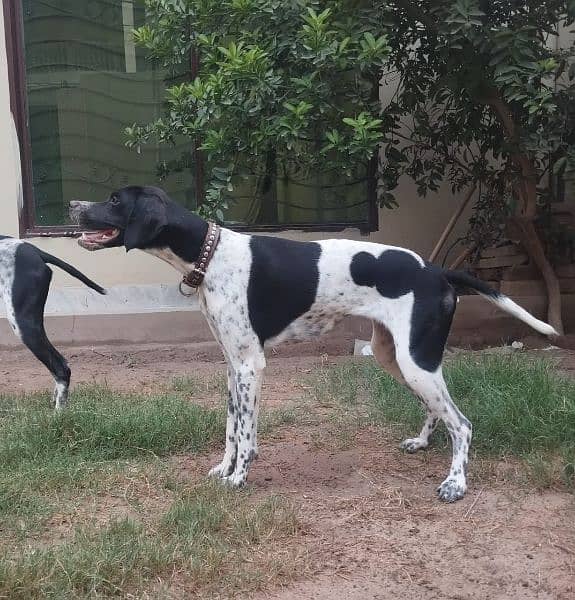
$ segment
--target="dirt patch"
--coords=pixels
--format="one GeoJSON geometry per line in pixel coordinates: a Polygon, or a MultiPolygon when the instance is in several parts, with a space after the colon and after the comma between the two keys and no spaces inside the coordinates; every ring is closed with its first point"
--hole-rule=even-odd
{"type": "MultiPolygon", "coordinates": [[[[175,378],[186,377],[204,381],[212,376],[224,378],[227,371],[221,352],[215,343],[200,344],[158,345],[120,345],[64,348],[64,353],[72,370],[72,387],[81,383],[106,384],[115,389],[130,391],[151,391],[165,385],[175,378]]],[[[318,366],[337,363],[350,359],[351,349],[338,342],[324,345],[318,352],[317,346],[305,343],[286,344],[277,349],[267,350],[267,367],[264,382],[264,398],[272,405],[281,404],[284,399],[294,399],[294,393],[300,393],[307,375],[318,366]]],[[[0,350],[0,376],[3,392],[8,393],[25,392],[51,388],[53,384],[51,376],[26,348],[0,350]]],[[[575,375],[575,352],[542,344],[538,338],[530,338],[525,341],[525,350],[557,361],[558,365],[562,370],[575,375]]]]}
{"type": "Polygon", "coordinates": [[[466,499],[454,505],[439,504],[434,495],[435,487],[445,474],[448,464],[448,456],[432,452],[416,456],[403,455],[396,450],[397,440],[381,439],[376,431],[367,431],[358,436],[356,447],[342,452],[315,451],[300,433],[262,449],[267,463],[254,468],[253,481],[257,487],[279,489],[301,500],[301,520],[307,529],[309,550],[316,566],[316,576],[291,588],[255,597],[283,600],[333,598],[365,599],[412,598],[572,598],[574,593],[575,537],[573,496],[559,492],[538,493],[508,485],[487,484],[480,487],[473,483],[466,499]],[[273,480],[266,481],[271,471],[273,480]]]}
{"type": "MultiPolygon", "coordinates": [[[[312,600],[342,598],[353,600],[389,600],[397,598],[510,599],[569,599],[575,596],[575,506],[572,494],[558,490],[539,492],[512,484],[476,477],[472,465],[469,494],[463,501],[450,505],[438,503],[434,490],[448,470],[449,456],[433,450],[415,456],[402,454],[397,449],[398,440],[371,428],[358,434],[352,447],[344,450],[317,447],[313,440],[316,428],[285,428],[259,447],[262,458],[252,467],[250,486],[259,497],[279,493],[291,498],[298,508],[303,537],[296,540],[307,552],[305,577],[289,586],[252,595],[253,600],[312,600]]],[[[182,456],[172,459],[178,478],[185,481],[200,477],[220,455],[214,454],[194,461],[182,456]]]]}
{"type": "MultiPolygon", "coordinates": [[[[470,489],[464,500],[452,505],[438,503],[434,490],[448,472],[449,455],[433,449],[416,455],[401,454],[395,434],[372,428],[355,431],[345,445],[333,438],[334,424],[320,421],[314,425],[284,426],[267,435],[260,445],[260,456],[250,475],[250,485],[258,498],[282,493],[296,504],[302,529],[295,541],[307,555],[305,568],[296,582],[279,589],[270,584],[268,591],[250,596],[255,600],[318,600],[322,599],[385,600],[398,598],[509,599],[567,600],[575,597],[575,504],[573,495],[562,489],[539,491],[481,473],[478,461],[471,462],[470,489]]],[[[112,387],[125,390],[152,390],[177,377],[224,377],[226,365],[212,347],[201,349],[188,346],[67,348],[75,382],[106,382],[112,387]]],[[[77,515],[54,515],[50,526],[55,530],[43,544],[69,535],[76,517],[85,520],[87,511],[98,515],[98,520],[156,510],[169,501],[170,493],[157,495],[135,483],[127,494],[120,486],[111,497],[105,495],[77,508],[77,515]]],[[[269,406],[287,405],[306,394],[310,372],[319,365],[349,359],[340,357],[272,356],[266,376],[264,402],[269,406]]],[[[51,378],[26,350],[0,352],[0,374],[5,392],[51,388],[51,378]]],[[[204,477],[209,467],[220,459],[220,451],[199,457],[177,456],[167,459],[176,479],[189,483],[204,477]]],[[[558,360],[562,369],[575,372],[575,353],[551,349],[544,354],[558,360]]],[[[173,597],[187,598],[185,590],[173,590],[173,597]]]]}
{"type": "MultiPolygon", "coordinates": [[[[148,392],[169,384],[173,379],[182,377],[205,382],[213,377],[225,378],[226,369],[222,354],[216,344],[203,344],[120,346],[77,347],[63,349],[72,370],[72,386],[85,383],[105,384],[117,390],[148,392]]],[[[268,366],[263,390],[270,390],[266,395],[274,405],[285,398],[293,398],[293,392],[315,366],[345,360],[343,349],[339,345],[324,348],[327,352],[308,356],[305,344],[285,345],[282,352],[270,350],[267,358],[268,366]]],[[[26,392],[52,388],[53,381],[49,373],[25,347],[17,350],[0,350],[0,378],[3,392],[8,393],[26,392]]]]}

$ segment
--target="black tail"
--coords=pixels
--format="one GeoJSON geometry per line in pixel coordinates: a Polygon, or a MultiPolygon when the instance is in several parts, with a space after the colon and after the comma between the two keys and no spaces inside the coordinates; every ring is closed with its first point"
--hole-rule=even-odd
{"type": "Polygon", "coordinates": [[[106,290],[91,280],[74,267],[58,258],[43,251],[37,248],[36,248],[40,256],[45,263],[52,264],[67,272],[67,273],[76,278],[97,292],[103,295],[107,294],[106,290]]]}
{"type": "Polygon", "coordinates": [[[479,279],[476,278],[463,271],[458,271],[444,270],[443,272],[448,282],[454,285],[463,287],[464,288],[474,290],[483,295],[494,299],[498,298],[501,294],[479,279]]]}

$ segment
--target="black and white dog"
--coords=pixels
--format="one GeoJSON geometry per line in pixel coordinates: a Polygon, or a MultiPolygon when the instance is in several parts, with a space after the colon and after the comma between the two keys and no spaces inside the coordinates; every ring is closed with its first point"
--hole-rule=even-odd
{"type": "Polygon", "coordinates": [[[49,370],[55,379],[54,402],[56,409],[63,409],[67,402],[71,372],[64,357],[54,348],[47,337],[44,326],[44,310],[53,271],[46,264],[55,265],[81,281],[86,285],[101,294],[106,294],[105,290],[72,266],[24,241],[0,235],[0,293],[6,305],[7,318],[14,332],[31,351],[49,370]]]}
{"type": "MultiPolygon", "coordinates": [[[[533,316],[506,297],[464,272],[446,271],[428,263],[410,250],[373,243],[335,239],[312,242],[298,242],[274,237],[246,235],[222,228],[219,241],[198,291],[200,305],[227,360],[229,395],[224,459],[209,472],[237,487],[245,483],[251,461],[257,456],[257,419],[264,365],[264,345],[288,339],[314,338],[325,332],[346,315],[364,316],[373,322],[372,349],[382,367],[414,392],[428,412],[419,436],[404,441],[401,447],[411,453],[426,447],[439,418],[444,422],[452,440],[453,454],[450,473],[438,489],[440,499],[451,502],[465,495],[468,454],[472,431],[471,424],[452,402],[442,375],[442,356],[458,298],[452,284],[470,288],[545,335],[555,335],[553,328],[533,316]]],[[[102,203],[71,202],[71,217],[89,232],[78,240],[85,249],[94,250],[118,246],[141,249],[164,260],[187,276],[201,259],[209,224],[170,200],[160,188],[134,186],[120,189],[102,203]]]]}

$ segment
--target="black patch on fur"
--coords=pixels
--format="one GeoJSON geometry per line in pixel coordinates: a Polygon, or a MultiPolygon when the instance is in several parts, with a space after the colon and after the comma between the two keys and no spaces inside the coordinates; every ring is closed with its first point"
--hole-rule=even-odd
{"type": "Polygon", "coordinates": [[[415,363],[421,368],[432,373],[440,366],[456,305],[456,295],[442,270],[430,264],[423,266],[408,252],[392,249],[385,251],[377,258],[366,252],[360,252],[353,257],[350,266],[351,275],[354,282],[361,286],[375,287],[382,296],[393,300],[411,292],[415,295],[411,320],[410,353],[415,363]]]}
{"type": "Polygon", "coordinates": [[[300,242],[272,237],[252,236],[250,243],[252,261],[248,289],[248,305],[250,322],[262,345],[269,339],[279,334],[293,321],[310,309],[315,300],[319,279],[318,263],[321,253],[321,246],[314,242],[300,242]]]}
{"type": "Polygon", "coordinates": [[[16,321],[21,334],[22,341],[31,351],[49,370],[56,381],[67,386],[70,381],[70,370],[65,359],[52,345],[48,339],[44,327],[44,310],[52,275],[52,271],[45,263],[41,255],[34,246],[25,243],[18,246],[15,253],[15,270],[12,291],[12,301],[16,321]]]}

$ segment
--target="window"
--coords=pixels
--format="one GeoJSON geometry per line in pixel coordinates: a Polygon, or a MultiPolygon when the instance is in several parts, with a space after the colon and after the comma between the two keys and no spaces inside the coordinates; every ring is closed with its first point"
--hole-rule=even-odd
{"type": "MultiPolygon", "coordinates": [[[[17,121],[20,139],[25,196],[22,233],[66,234],[74,232],[67,220],[67,206],[70,199],[101,200],[116,188],[129,184],[153,184],[162,186],[174,199],[193,210],[202,197],[201,158],[187,139],[173,147],[146,145],[139,153],[125,147],[123,129],[132,123],[151,121],[162,112],[165,86],[170,81],[166,73],[155,67],[133,43],[130,30],[144,22],[144,5],[136,0],[18,0],[4,3],[6,33],[9,58],[12,109],[17,121]],[[176,160],[183,152],[190,156],[187,170],[160,181],[157,172],[158,163],[176,160]]],[[[322,173],[310,180],[299,180],[284,173],[278,164],[263,196],[266,202],[254,201],[256,181],[242,182],[235,192],[236,198],[226,217],[230,225],[239,228],[278,228],[292,226],[326,229],[353,225],[367,231],[376,225],[375,193],[369,177],[344,183],[322,173]]],[[[190,77],[191,61],[190,68],[182,77],[190,77]]]]}

